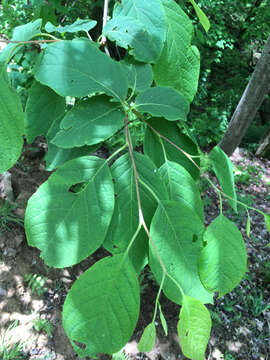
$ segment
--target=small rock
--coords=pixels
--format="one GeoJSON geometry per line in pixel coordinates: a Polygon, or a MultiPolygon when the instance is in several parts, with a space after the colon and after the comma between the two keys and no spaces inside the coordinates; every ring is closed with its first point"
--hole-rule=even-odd
{"type": "Polygon", "coordinates": [[[25,215],[25,208],[17,208],[14,210],[14,214],[18,217],[22,219],[24,219],[25,215]]]}
{"type": "Polygon", "coordinates": [[[17,248],[21,245],[24,240],[24,236],[22,235],[18,235],[14,237],[14,244],[15,248],[17,248]]]}
{"type": "Polygon", "coordinates": [[[1,174],[0,175],[0,197],[5,200],[13,201],[14,200],[14,196],[12,186],[11,179],[11,175],[9,172],[5,172],[1,174]]]}
{"type": "Polygon", "coordinates": [[[0,287],[0,296],[5,297],[7,293],[7,291],[3,288],[0,287]]]}
{"type": "Polygon", "coordinates": [[[16,254],[16,250],[12,248],[6,248],[5,250],[4,248],[3,254],[4,256],[9,257],[14,257],[16,254]]]}

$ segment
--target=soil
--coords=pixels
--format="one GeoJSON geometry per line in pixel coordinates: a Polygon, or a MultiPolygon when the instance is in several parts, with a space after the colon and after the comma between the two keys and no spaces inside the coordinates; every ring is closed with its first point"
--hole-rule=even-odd
{"type": "MultiPolygon", "coordinates": [[[[13,221],[1,226],[0,239],[0,347],[3,342],[8,347],[20,343],[25,356],[16,358],[33,360],[43,359],[72,360],[77,358],[62,327],[61,320],[61,311],[67,291],[78,276],[96,261],[105,255],[105,251],[101,249],[84,261],[73,268],[57,269],[48,268],[40,258],[38,250],[27,245],[23,227],[13,221]],[[52,326],[51,334],[44,331],[36,332],[32,322],[39,318],[48,320],[52,326]],[[28,286],[26,274],[36,275],[40,281],[39,294],[28,286]],[[44,286],[42,280],[47,280],[44,286]]],[[[240,284],[232,293],[215,300],[215,305],[207,307],[211,310],[213,325],[211,336],[205,359],[212,360],[254,359],[265,360],[269,358],[269,345],[270,315],[269,311],[270,287],[270,259],[269,234],[265,227],[263,217],[255,212],[250,212],[251,222],[250,238],[246,237],[246,212],[242,209],[237,217],[225,204],[225,214],[234,219],[246,238],[249,270],[240,284]]],[[[125,353],[132,359],[149,359],[153,360],[164,359],[187,359],[181,354],[176,329],[180,308],[162,296],[161,305],[168,324],[168,337],[164,333],[159,318],[157,318],[157,339],[155,347],[149,354],[138,353],[137,344],[144,328],[151,320],[154,308],[154,301],[158,288],[147,267],[141,279],[142,290],[141,299],[141,313],[138,325],[131,340],[124,348],[125,353]]],[[[16,218],[23,219],[27,200],[48,177],[42,158],[45,150],[41,140],[32,146],[26,146],[21,158],[15,166],[10,170],[13,190],[17,207],[13,212],[16,218]]],[[[253,206],[269,213],[270,162],[253,157],[242,150],[234,152],[232,159],[236,166],[243,166],[242,170],[253,166],[260,170],[245,184],[238,184],[238,191],[244,201],[252,201],[253,206]]],[[[218,213],[218,199],[212,189],[207,187],[203,190],[206,213],[206,223],[210,223],[218,213]]],[[[98,359],[108,359],[109,357],[100,355],[98,359]]]]}

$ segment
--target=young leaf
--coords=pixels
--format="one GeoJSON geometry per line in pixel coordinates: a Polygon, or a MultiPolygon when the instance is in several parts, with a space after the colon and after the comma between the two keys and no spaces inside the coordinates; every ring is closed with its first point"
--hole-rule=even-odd
{"type": "Polygon", "coordinates": [[[86,145],[91,145],[99,143],[111,136],[124,125],[124,117],[125,115],[120,104],[115,102],[110,102],[108,97],[104,95],[96,96],[86,100],[82,100],[75,105],[69,112],[67,112],[60,124],[60,130],[51,142],[59,147],[66,148],[71,148],[86,145]]]}
{"type": "Polygon", "coordinates": [[[116,3],[113,14],[113,19],[117,19],[119,17],[123,18],[124,17],[133,18],[136,24],[140,23],[149,37],[152,44],[153,45],[149,45],[154,48],[154,52],[152,58],[149,62],[155,62],[159,57],[163,48],[165,37],[166,32],[165,15],[161,0],[125,0],[116,3]]]}
{"type": "Polygon", "coordinates": [[[32,143],[36,136],[42,135],[47,135],[48,131],[55,119],[64,114],[65,108],[66,103],[64,98],[57,95],[54,91],[47,87],[42,85],[38,82],[34,82],[29,92],[29,95],[26,103],[25,116],[25,130],[26,136],[28,143],[32,143]]]}
{"type": "Polygon", "coordinates": [[[112,41],[116,41],[117,45],[128,50],[128,53],[133,56],[136,60],[147,63],[151,63],[155,60],[157,56],[155,43],[153,43],[151,36],[147,33],[143,24],[138,20],[132,17],[124,16],[119,16],[107,22],[103,30],[103,34],[112,41]]]}
{"type": "Polygon", "coordinates": [[[164,87],[158,86],[146,90],[138,95],[135,101],[135,105],[138,111],[143,112],[147,112],[154,116],[163,117],[167,119],[172,121],[177,120],[185,121],[189,110],[189,105],[185,98],[177,91],[172,88],[168,87],[164,87]]]}
{"type": "Polygon", "coordinates": [[[158,304],[159,308],[159,311],[161,323],[164,331],[166,337],[168,334],[168,329],[166,320],[163,314],[162,309],[160,304],[158,304]]]}
{"type": "Polygon", "coordinates": [[[69,33],[73,33],[81,31],[83,31],[87,32],[96,26],[97,22],[93,20],[87,20],[77,19],[74,23],[69,25],[63,26],[56,26],[49,22],[46,23],[45,28],[46,32],[50,33],[54,32],[65,33],[65,32],[69,33]]]}
{"type": "MultiPolygon", "coordinates": [[[[103,246],[112,253],[121,253],[127,248],[138,226],[139,222],[138,203],[137,199],[134,175],[132,165],[129,154],[125,154],[115,161],[111,168],[112,176],[114,180],[115,190],[115,207],[112,219],[103,246]]],[[[134,152],[136,165],[139,176],[157,195],[160,199],[168,199],[167,191],[157,170],[149,158],[138,153],[134,152]]],[[[148,248],[148,240],[144,230],[141,230],[134,244],[130,250],[130,256],[136,271],[140,271],[146,265],[148,248]]],[[[149,192],[141,184],[140,189],[141,199],[144,217],[147,224],[149,226],[157,206],[156,201],[149,192]]]]}
{"type": "Polygon", "coordinates": [[[266,227],[269,233],[270,233],[270,215],[266,214],[264,214],[264,218],[266,227]]]}
{"type": "Polygon", "coordinates": [[[23,144],[24,124],[24,116],[21,101],[19,95],[12,89],[9,86],[2,77],[0,80],[0,148],[0,173],[1,173],[9,169],[16,162],[20,155],[23,144]]]}
{"type": "Polygon", "coordinates": [[[250,236],[250,226],[251,228],[250,217],[249,212],[247,212],[247,218],[246,229],[246,233],[249,238],[250,236]]]}
{"type": "Polygon", "coordinates": [[[203,11],[201,9],[196,3],[194,0],[189,0],[191,4],[192,4],[197,15],[202,25],[206,32],[208,32],[210,28],[210,23],[207,17],[203,11]]]}
{"type": "Polygon", "coordinates": [[[100,51],[97,44],[88,40],[80,39],[75,39],[71,41],[59,41],[48,46],[43,51],[34,69],[36,79],[43,84],[49,86],[62,96],[69,96],[82,97],[97,92],[101,92],[114,97],[118,100],[124,99],[127,93],[128,87],[125,71],[122,64],[113,60],[104,53],[100,51]]]}
{"type": "Polygon", "coordinates": [[[190,102],[192,101],[197,90],[200,66],[200,55],[198,49],[194,46],[190,45],[193,34],[193,28],[191,20],[188,17],[174,0],[162,0],[162,2],[166,16],[166,29],[167,27],[165,44],[161,55],[153,68],[154,74],[154,79],[157,85],[164,86],[171,86],[177,90],[190,102]]]}
{"type": "Polygon", "coordinates": [[[76,350],[79,350],[79,355],[84,357],[88,356],[92,358],[99,353],[103,353],[112,354],[118,351],[124,346],[131,336],[135,328],[138,318],[140,303],[140,291],[137,276],[130,262],[121,255],[116,255],[112,257],[107,257],[97,262],[89,269],[80,276],[73,285],[66,298],[63,309],[63,326],[68,336],[76,350]],[[85,350],[81,350],[76,344],[75,341],[86,345],[85,350]]]}
{"type": "MultiPolygon", "coordinates": [[[[161,142],[162,141],[166,154],[167,159],[174,162],[178,163],[184,167],[191,175],[196,181],[199,177],[199,171],[191,161],[179,150],[169,143],[164,139],[161,139],[148,127],[145,134],[144,143],[144,151],[151,159],[155,163],[158,168],[165,162],[165,159],[161,142]]],[[[181,149],[190,155],[194,155],[198,156],[199,154],[197,146],[190,138],[183,134],[175,123],[166,121],[165,119],[159,118],[154,118],[148,121],[151,126],[157,131],[167,138],[181,149]]],[[[195,161],[198,165],[200,164],[199,160],[196,157],[195,161]]]]}
{"type": "Polygon", "coordinates": [[[204,240],[206,244],[199,254],[199,263],[198,261],[200,279],[208,291],[215,292],[215,291],[219,292],[219,296],[222,296],[231,291],[241,280],[246,270],[247,257],[245,244],[241,234],[236,225],[222,215],[219,215],[208,227],[204,235],[204,240]]]}
{"type": "Polygon", "coordinates": [[[156,336],[156,328],[154,323],[152,322],[149,324],[148,324],[144,331],[138,344],[138,350],[141,352],[150,352],[153,348],[155,344],[156,336]]]}
{"type": "MultiPolygon", "coordinates": [[[[160,265],[159,259],[156,254],[157,251],[167,271],[178,283],[185,294],[195,297],[205,303],[212,302],[212,296],[203,286],[199,277],[197,265],[199,252],[203,248],[202,237],[204,229],[204,224],[195,212],[183,202],[167,201],[161,201],[151,223],[150,234],[155,245],[155,249],[150,245],[150,257],[149,261],[151,269],[159,283],[161,282],[163,271],[160,265]]],[[[176,303],[180,304],[182,299],[179,289],[176,285],[170,278],[166,277],[163,289],[164,293],[168,298],[176,303]]]]}
{"type": "Polygon", "coordinates": [[[229,196],[228,201],[231,207],[237,212],[237,197],[234,184],[233,166],[230,159],[228,157],[219,146],[215,146],[211,152],[209,156],[210,161],[213,167],[215,173],[221,186],[224,193],[229,196]]]}
{"type": "Polygon", "coordinates": [[[201,199],[199,190],[197,185],[189,173],[180,165],[174,162],[166,161],[159,170],[159,172],[163,180],[166,185],[170,200],[184,202],[186,205],[191,207],[193,211],[197,213],[202,222],[204,221],[203,203],[201,199]]]}
{"type": "MultiPolygon", "coordinates": [[[[14,41],[26,41],[30,40],[33,36],[39,34],[41,31],[42,19],[37,19],[36,21],[25,24],[14,28],[13,33],[11,40],[14,41]]],[[[18,44],[14,43],[9,43],[0,53],[0,69],[2,65],[3,66],[8,59],[10,55],[14,56],[19,50],[23,44],[20,47],[18,44]]]]}
{"type": "Polygon", "coordinates": [[[26,232],[29,245],[35,246],[41,250],[41,256],[47,265],[59,268],[73,265],[83,260],[97,249],[102,244],[110,222],[114,207],[114,195],[112,179],[107,164],[103,159],[91,156],[84,156],[70,161],[57,170],[38,190],[30,199],[26,210],[25,223],[26,232]],[[85,184],[79,192],[72,192],[72,186],[77,184],[85,184]]]}
{"type": "Polygon", "coordinates": [[[183,305],[180,312],[180,319],[177,326],[180,343],[183,354],[188,358],[194,360],[204,360],[204,356],[210,335],[211,327],[211,317],[209,312],[205,306],[198,300],[194,298],[188,296],[184,296],[183,301],[183,305]]]}

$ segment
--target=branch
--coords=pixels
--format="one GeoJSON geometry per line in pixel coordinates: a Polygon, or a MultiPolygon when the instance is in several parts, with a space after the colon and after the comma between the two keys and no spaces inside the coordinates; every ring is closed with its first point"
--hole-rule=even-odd
{"type": "MultiPolygon", "coordinates": [[[[106,24],[108,15],[108,10],[109,0],[104,0],[104,6],[103,15],[103,19],[102,32],[106,24]]],[[[101,45],[103,45],[106,53],[109,57],[110,55],[108,48],[106,44],[106,38],[103,34],[101,40],[101,45]]]]}

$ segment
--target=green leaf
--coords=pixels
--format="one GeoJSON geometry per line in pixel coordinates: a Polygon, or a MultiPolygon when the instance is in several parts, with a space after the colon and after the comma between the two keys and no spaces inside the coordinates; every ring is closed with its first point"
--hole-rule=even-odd
{"type": "Polygon", "coordinates": [[[101,95],[103,96],[96,96],[86,100],[82,100],[75,105],[69,112],[67,112],[60,124],[60,130],[52,141],[53,144],[63,148],[71,148],[86,145],[91,145],[99,143],[105,140],[111,136],[124,125],[124,119],[125,115],[120,104],[114,102],[110,102],[107,96],[101,95]]]}
{"type": "Polygon", "coordinates": [[[132,61],[129,59],[130,60],[123,63],[127,66],[127,74],[129,86],[134,92],[135,94],[143,91],[149,88],[151,85],[153,81],[153,75],[152,68],[150,64],[143,64],[138,62],[132,61]]]}
{"type": "Polygon", "coordinates": [[[269,233],[270,233],[270,215],[266,214],[264,214],[264,218],[266,227],[269,233]]]}
{"type": "Polygon", "coordinates": [[[9,169],[16,162],[20,155],[23,144],[24,124],[24,116],[21,101],[19,95],[12,89],[9,86],[4,80],[3,78],[0,78],[0,147],[0,173],[1,173],[9,169]]]}
{"type": "Polygon", "coordinates": [[[59,268],[73,265],[83,260],[97,249],[102,244],[110,222],[114,207],[114,196],[112,179],[107,164],[103,159],[91,156],[84,156],[70,161],[57,170],[38,190],[30,199],[26,210],[25,223],[26,232],[29,245],[35,246],[41,250],[41,256],[47,265],[59,268]],[[72,185],[81,184],[82,188],[77,192],[72,191],[72,185]]]}
{"type": "MultiPolygon", "coordinates": [[[[125,251],[131,240],[138,226],[139,222],[138,204],[136,192],[136,187],[132,165],[129,154],[125,154],[115,161],[111,168],[111,171],[114,182],[115,190],[115,207],[112,219],[103,246],[112,253],[121,253],[125,251]]],[[[156,168],[149,158],[138,153],[134,152],[136,166],[139,176],[154,192],[160,199],[168,199],[167,191],[156,168]]],[[[145,230],[141,230],[136,240],[129,253],[135,268],[137,272],[146,265],[148,248],[148,239],[144,231],[145,230]]],[[[156,200],[152,196],[147,189],[140,185],[140,191],[143,213],[146,222],[149,226],[157,206],[156,200]]]]}
{"type": "Polygon", "coordinates": [[[145,112],[149,113],[154,116],[167,118],[165,119],[170,120],[178,120],[185,121],[189,110],[189,105],[184,97],[177,91],[169,87],[156,87],[150,88],[139,94],[136,99],[135,102],[136,109],[141,112],[145,112]]]}
{"type": "MultiPolygon", "coordinates": [[[[13,33],[11,40],[14,41],[26,41],[30,40],[34,36],[40,33],[41,31],[42,20],[41,19],[37,19],[36,21],[25,24],[14,28],[13,33]]],[[[9,59],[10,61],[9,57],[12,53],[13,57],[19,50],[23,44],[20,47],[18,44],[10,43],[0,52],[0,66],[3,66],[9,59]]]]}
{"type": "Polygon", "coordinates": [[[159,304],[158,303],[159,308],[159,312],[160,316],[161,324],[163,328],[165,335],[166,337],[168,334],[168,328],[166,320],[162,311],[161,305],[159,304]]]}
{"type": "Polygon", "coordinates": [[[204,241],[206,244],[199,254],[199,272],[202,283],[209,290],[207,291],[218,292],[220,297],[231,291],[241,280],[246,270],[247,257],[245,244],[241,234],[236,225],[222,215],[219,215],[208,227],[204,235],[204,241]]]}
{"type": "Polygon", "coordinates": [[[197,15],[202,25],[206,32],[208,32],[210,28],[210,23],[207,17],[203,11],[201,9],[196,3],[194,0],[189,0],[191,4],[192,4],[197,15]]]}
{"type": "Polygon", "coordinates": [[[104,53],[100,51],[97,44],[88,40],[80,39],[75,39],[71,41],[60,41],[47,46],[43,51],[35,67],[35,77],[41,83],[50,87],[61,96],[69,96],[82,97],[97,92],[101,92],[114,97],[118,100],[124,99],[127,93],[128,87],[125,70],[122,64],[113,60],[104,53]]]}
{"type": "MultiPolygon", "coordinates": [[[[163,145],[165,150],[166,156],[168,160],[178,163],[184,167],[191,175],[195,180],[198,179],[200,174],[198,168],[179,150],[165,140],[156,135],[150,128],[147,128],[145,135],[144,142],[144,151],[151,159],[155,163],[158,168],[164,163],[166,159],[163,152],[163,145]]],[[[175,123],[166,121],[165,119],[157,118],[153,118],[147,122],[157,131],[168,139],[173,143],[183,150],[188,154],[198,156],[199,154],[197,145],[188,137],[182,133],[178,127],[175,123]]],[[[195,161],[199,166],[199,161],[196,157],[195,161]]]]}
{"type": "Polygon", "coordinates": [[[234,184],[233,166],[231,161],[227,155],[223,151],[219,146],[214,147],[209,156],[210,161],[213,167],[215,173],[221,186],[224,193],[229,197],[228,202],[237,214],[237,197],[234,184]]]}
{"type": "Polygon", "coordinates": [[[121,349],[127,342],[130,338],[135,328],[138,319],[140,303],[140,293],[139,286],[136,274],[132,266],[123,255],[117,255],[102,259],[81,275],[73,285],[66,298],[63,309],[63,326],[76,351],[83,357],[88,356],[92,358],[99,353],[113,354],[121,349]],[[87,345],[84,351],[76,345],[75,341],[87,345]]]}
{"type": "Polygon", "coordinates": [[[249,212],[247,212],[247,218],[246,229],[246,233],[249,238],[250,236],[250,232],[251,224],[249,212]]]}
{"type": "Polygon", "coordinates": [[[25,130],[26,136],[28,143],[32,143],[36,136],[42,135],[46,135],[50,127],[55,119],[64,114],[65,108],[66,103],[64,98],[57,95],[54,91],[47,87],[42,85],[38,82],[34,82],[29,92],[29,95],[26,103],[25,116],[25,130]]]}
{"type": "MultiPolygon", "coordinates": [[[[150,0],[146,1],[142,0],[124,0],[116,3],[113,14],[113,20],[118,22],[118,26],[121,26],[121,22],[126,18],[133,18],[133,23],[137,25],[132,27],[132,22],[129,23],[128,29],[131,33],[133,42],[138,35],[140,40],[142,35],[141,28],[143,28],[146,35],[142,38],[146,39],[146,43],[149,48],[151,48],[152,56],[147,62],[155,62],[159,57],[162,51],[164,44],[166,28],[165,19],[165,15],[161,0],[150,0]],[[116,21],[119,17],[120,21],[116,21]],[[150,40],[150,44],[148,40],[148,36],[150,40]]],[[[143,45],[136,43],[137,47],[143,45]]],[[[146,49],[147,52],[150,51],[146,49]]]]}
{"type": "Polygon", "coordinates": [[[138,348],[139,352],[150,352],[153,348],[155,344],[156,336],[156,328],[154,323],[153,322],[149,324],[148,324],[143,333],[138,344],[138,348]]]}
{"type": "Polygon", "coordinates": [[[160,57],[153,68],[154,74],[154,79],[157,85],[166,86],[171,86],[177,90],[190,102],[192,101],[197,90],[200,66],[200,55],[198,49],[194,46],[190,46],[193,35],[193,26],[191,21],[178,5],[172,0],[162,0],[162,2],[166,16],[166,39],[164,47],[160,57]]]}
{"type": "Polygon", "coordinates": [[[205,306],[198,300],[188,296],[184,296],[183,301],[183,305],[180,312],[180,319],[177,326],[180,343],[183,354],[188,358],[194,360],[204,360],[204,356],[209,339],[210,335],[211,327],[211,317],[209,312],[205,306]]]}
{"type": "Polygon", "coordinates": [[[197,213],[197,214],[203,223],[204,219],[203,203],[201,199],[199,188],[189,173],[180,165],[174,162],[166,161],[159,170],[159,172],[163,180],[166,185],[170,200],[184,202],[187,206],[191,207],[193,211],[197,213]]]}
{"type": "Polygon", "coordinates": [[[69,25],[63,26],[56,26],[49,22],[46,23],[45,28],[46,32],[50,33],[54,32],[65,33],[65,32],[69,33],[73,33],[81,31],[83,31],[87,32],[96,26],[97,22],[93,20],[87,20],[77,19],[74,23],[69,25]]]}
{"type": "MultiPolygon", "coordinates": [[[[197,266],[199,251],[203,248],[202,236],[204,229],[204,224],[195,212],[183,202],[167,201],[161,201],[154,216],[151,224],[150,233],[156,249],[150,246],[150,266],[158,282],[161,282],[163,271],[155,251],[157,251],[169,275],[173,277],[180,286],[185,294],[195,297],[205,303],[212,302],[212,296],[203,286],[199,277],[197,266]]],[[[166,277],[163,289],[166,296],[177,304],[181,303],[182,297],[178,287],[170,278],[166,277]]]]}
{"type": "Polygon", "coordinates": [[[144,25],[139,21],[131,17],[125,16],[119,16],[107,22],[107,23],[103,30],[103,34],[112,41],[116,41],[117,45],[128,50],[128,53],[133,56],[137,60],[142,62],[149,63],[153,62],[157,57],[155,44],[152,42],[152,38],[150,36],[145,30],[144,25]]]}

